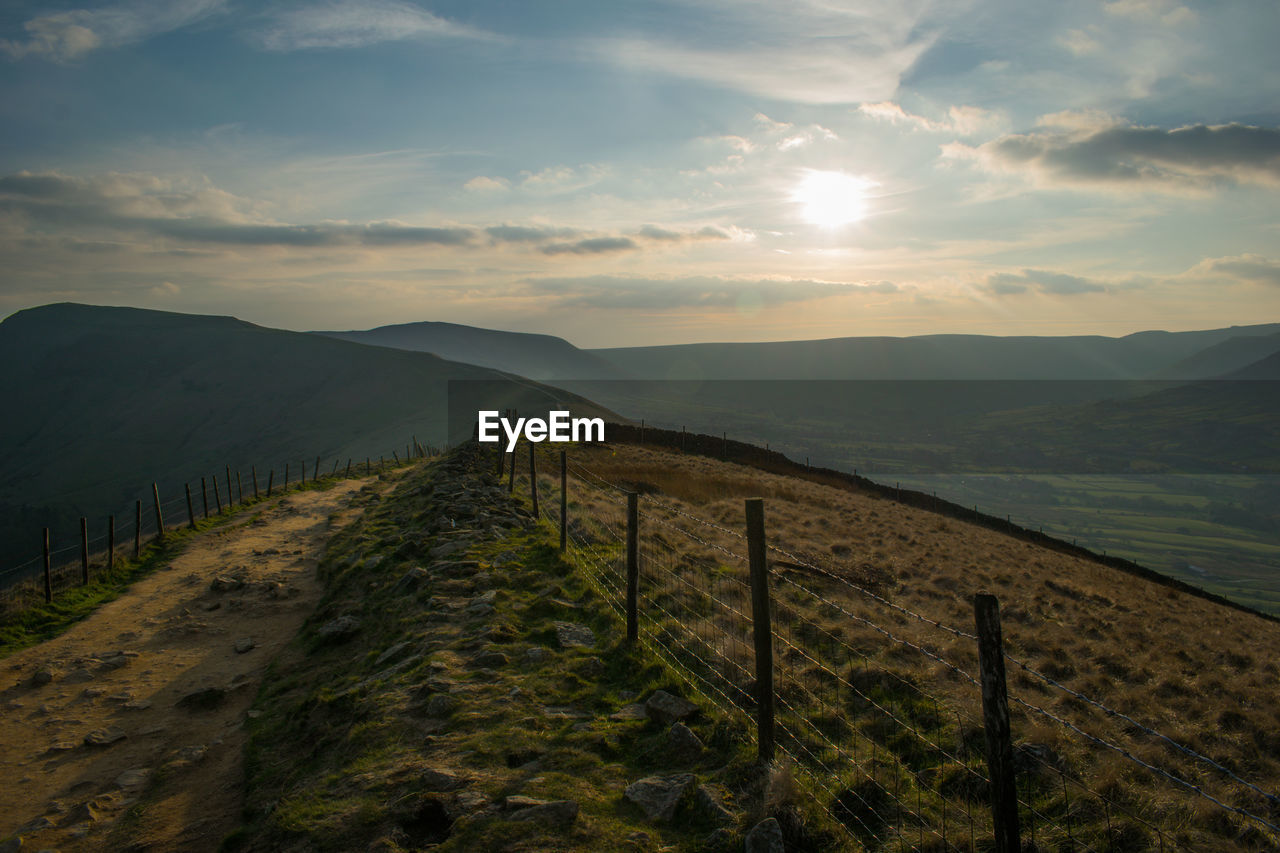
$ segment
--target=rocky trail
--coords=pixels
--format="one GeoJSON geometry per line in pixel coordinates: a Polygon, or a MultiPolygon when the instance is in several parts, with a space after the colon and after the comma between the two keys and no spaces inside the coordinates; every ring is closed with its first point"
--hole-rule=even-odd
{"type": "Polygon", "coordinates": [[[192,539],[180,555],[54,639],[15,653],[0,663],[0,830],[5,850],[212,850],[241,823],[245,724],[269,663],[283,652],[321,596],[316,568],[332,529],[360,512],[347,506],[366,481],[353,479],[324,490],[293,492],[192,539]]]}

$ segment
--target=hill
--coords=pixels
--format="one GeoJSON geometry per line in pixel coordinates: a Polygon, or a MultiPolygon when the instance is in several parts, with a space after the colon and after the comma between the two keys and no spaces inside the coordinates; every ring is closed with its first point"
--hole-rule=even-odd
{"type": "Polygon", "coordinates": [[[1213,379],[1239,370],[1280,350],[1280,334],[1265,334],[1261,335],[1243,335],[1226,340],[1206,348],[1168,368],[1163,373],[1163,378],[1182,379],[1213,379]]]}
{"type": "Polygon", "coordinates": [[[493,368],[538,380],[553,379],[602,379],[620,377],[619,371],[608,362],[578,348],[561,338],[548,335],[499,331],[441,322],[418,322],[385,326],[365,331],[322,331],[315,334],[372,345],[415,351],[430,352],[442,358],[493,368]]]}
{"type": "Polygon", "coordinates": [[[156,480],[167,498],[181,493],[182,482],[222,472],[228,463],[247,473],[256,464],[264,486],[270,467],[279,483],[285,463],[312,468],[320,456],[327,470],[338,460],[403,453],[413,435],[424,444],[445,444],[450,380],[467,380],[502,398],[501,405],[533,410],[558,400],[585,407],[581,398],[489,369],[448,361],[429,354],[367,346],[320,336],[265,328],[232,318],[61,303],[18,312],[0,323],[0,356],[7,367],[0,379],[0,399],[6,401],[7,415],[0,423],[0,445],[6,449],[6,465],[0,477],[0,567],[39,554],[39,528],[50,525],[64,543],[78,535],[78,516],[102,519],[112,510],[120,515],[156,480]]]}
{"type": "MultiPolygon", "coordinates": [[[[1280,379],[1280,351],[1277,351],[1255,362],[1228,374],[1223,378],[1229,380],[1261,381],[1268,382],[1280,379]]],[[[1272,386],[1259,386],[1265,388],[1269,388],[1272,386]]]]}
{"type": "Polygon", "coordinates": [[[1185,378],[1179,375],[1163,375],[1174,365],[1205,349],[1235,338],[1280,334],[1280,323],[1190,332],[1141,332],[1118,338],[1096,336],[1034,337],[998,337],[975,335],[932,335],[913,337],[861,337],[757,343],[707,343],[667,346],[599,349],[589,351],[634,377],[656,379],[808,379],[917,380],[1131,380],[1155,377],[1185,378]]]}

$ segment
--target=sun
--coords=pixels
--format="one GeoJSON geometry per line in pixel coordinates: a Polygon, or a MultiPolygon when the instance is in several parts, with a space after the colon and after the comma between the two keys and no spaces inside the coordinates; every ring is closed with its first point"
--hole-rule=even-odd
{"type": "Polygon", "coordinates": [[[837,171],[808,170],[793,191],[792,199],[801,205],[804,218],[812,224],[827,228],[833,228],[861,221],[868,213],[868,193],[877,184],[867,179],[837,171]]]}

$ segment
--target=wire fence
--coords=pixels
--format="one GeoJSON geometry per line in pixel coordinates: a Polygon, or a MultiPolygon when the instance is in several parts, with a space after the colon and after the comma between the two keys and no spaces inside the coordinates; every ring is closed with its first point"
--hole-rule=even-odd
{"type": "Polygon", "coordinates": [[[174,532],[317,481],[371,475],[440,452],[413,439],[405,446],[403,459],[398,447],[388,456],[334,459],[331,467],[324,471],[319,457],[264,468],[265,478],[256,466],[233,468],[229,464],[183,484],[170,484],[162,491],[156,483],[123,512],[92,520],[82,517],[78,531],[33,530],[32,541],[39,542],[42,535],[48,544],[47,555],[42,553],[0,571],[0,622],[85,585],[111,569],[139,559],[167,532],[174,532]]]}
{"type": "MultiPolygon", "coordinates": [[[[539,511],[545,522],[563,527],[566,556],[625,623],[634,607],[639,644],[678,673],[704,701],[778,748],[816,802],[845,833],[849,847],[883,851],[1015,849],[1002,846],[1001,780],[1007,772],[1014,833],[1033,850],[1280,850],[1280,798],[1217,759],[1005,653],[996,630],[1007,756],[1004,760],[984,691],[995,678],[978,651],[986,636],[912,609],[812,556],[769,541],[761,551],[768,554],[769,697],[762,696],[762,671],[752,638],[761,615],[753,608],[750,545],[746,532],[651,493],[636,494],[635,522],[628,519],[627,500],[639,484],[613,481],[592,469],[590,448],[563,461],[567,493],[561,496],[554,453],[540,452],[539,511]],[[763,730],[761,705],[772,705],[770,732],[763,730]],[[1005,664],[1018,677],[1008,692],[1004,678],[1005,664]],[[632,538],[637,560],[627,559],[632,538]]],[[[508,477],[528,488],[531,476],[508,469],[508,477]]]]}

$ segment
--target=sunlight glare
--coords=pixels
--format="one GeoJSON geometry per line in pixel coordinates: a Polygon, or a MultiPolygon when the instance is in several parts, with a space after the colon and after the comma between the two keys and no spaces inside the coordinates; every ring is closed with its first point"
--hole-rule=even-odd
{"type": "Polygon", "coordinates": [[[868,191],[877,184],[864,178],[837,171],[808,170],[793,192],[793,200],[801,205],[804,218],[810,223],[826,228],[832,228],[860,221],[868,214],[868,191]]]}

